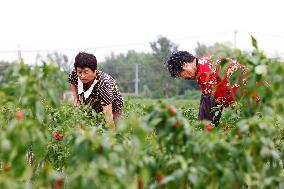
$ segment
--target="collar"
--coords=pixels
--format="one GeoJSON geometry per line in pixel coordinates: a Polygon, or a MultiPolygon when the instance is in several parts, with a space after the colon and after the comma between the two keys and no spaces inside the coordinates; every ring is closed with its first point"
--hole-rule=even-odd
{"type": "Polygon", "coordinates": [[[88,90],[84,91],[83,89],[83,85],[82,81],[78,78],[78,93],[79,95],[83,93],[85,95],[83,95],[86,100],[90,95],[92,92],[95,85],[95,84],[99,81],[95,79],[92,84],[89,88],[88,90]]]}

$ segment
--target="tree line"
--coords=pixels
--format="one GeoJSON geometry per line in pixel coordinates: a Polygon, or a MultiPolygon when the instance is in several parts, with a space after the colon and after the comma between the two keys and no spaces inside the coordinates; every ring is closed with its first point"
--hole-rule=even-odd
{"type": "MultiPolygon", "coordinates": [[[[159,98],[179,96],[184,95],[188,90],[199,91],[196,81],[188,81],[181,79],[175,79],[171,78],[164,64],[170,54],[174,51],[183,50],[188,50],[186,49],[179,49],[179,45],[160,35],[156,41],[150,42],[150,46],[152,51],[148,53],[131,50],[124,54],[123,53],[116,55],[113,53],[106,57],[104,61],[98,64],[99,69],[111,75],[118,83],[119,88],[123,93],[134,94],[135,89],[136,65],[138,65],[138,80],[139,78],[138,86],[139,96],[146,98],[159,98]]],[[[210,46],[198,43],[193,53],[195,56],[220,55],[230,57],[234,57],[234,52],[233,45],[229,43],[216,43],[210,46]]],[[[56,53],[49,54],[43,62],[52,61],[60,67],[67,76],[73,63],[68,58],[66,55],[55,52],[56,53]]],[[[14,63],[0,61],[0,77],[4,75],[4,71],[14,63]]],[[[97,53],[93,52],[94,56],[97,53]]]]}
{"type": "MultiPolygon", "coordinates": [[[[187,49],[179,49],[178,45],[172,42],[167,37],[159,36],[156,41],[150,43],[152,51],[149,53],[138,52],[131,50],[124,54],[116,55],[112,54],[105,59],[105,61],[99,64],[99,68],[113,76],[118,81],[121,91],[126,92],[134,92],[135,72],[135,64],[139,65],[138,71],[139,79],[139,96],[150,98],[160,98],[184,95],[187,90],[199,90],[196,81],[189,81],[177,78],[177,79],[171,78],[164,64],[168,57],[173,51],[184,50],[187,49]]],[[[205,56],[214,54],[218,56],[225,56],[232,57],[234,52],[233,45],[229,43],[216,43],[210,46],[198,43],[193,53],[196,56],[205,56]]]]}

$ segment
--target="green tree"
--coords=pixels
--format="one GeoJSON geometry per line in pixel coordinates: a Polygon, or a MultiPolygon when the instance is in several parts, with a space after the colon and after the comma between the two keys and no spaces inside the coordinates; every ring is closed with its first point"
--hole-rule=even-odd
{"type": "Polygon", "coordinates": [[[148,87],[153,91],[156,91],[156,97],[171,97],[172,95],[176,95],[178,92],[179,81],[173,79],[169,77],[169,74],[164,64],[167,58],[173,51],[177,51],[178,49],[178,45],[172,42],[168,39],[166,37],[160,36],[159,36],[157,40],[157,41],[149,43],[153,51],[153,61],[151,64],[151,68],[150,68],[152,71],[149,70],[148,74],[152,76],[148,78],[152,80],[153,81],[148,81],[152,83],[152,86],[148,87]]]}
{"type": "Polygon", "coordinates": [[[133,50],[128,51],[127,54],[122,54],[116,55],[113,53],[109,56],[106,59],[103,63],[99,64],[99,68],[114,77],[118,83],[119,87],[123,93],[134,93],[135,89],[134,87],[135,77],[135,65],[138,64],[139,84],[139,94],[144,95],[143,97],[151,97],[158,98],[171,97],[177,95],[183,94],[186,89],[196,88],[196,81],[188,81],[180,79],[172,79],[169,75],[164,63],[169,55],[174,51],[178,51],[178,46],[165,37],[160,36],[156,41],[149,43],[153,51],[149,53],[144,53],[136,52],[133,50]],[[149,91],[151,91],[151,95],[149,96],[149,91]]]}
{"type": "Polygon", "coordinates": [[[8,82],[8,78],[5,77],[5,72],[6,72],[11,69],[12,69],[15,64],[16,64],[15,62],[11,62],[1,61],[0,64],[0,84],[3,83],[8,82]]]}
{"type": "Polygon", "coordinates": [[[70,69],[72,63],[69,60],[67,55],[58,53],[59,52],[53,52],[55,53],[50,53],[47,55],[47,59],[45,60],[47,60],[54,63],[58,66],[60,70],[66,73],[68,73],[70,69]]]}
{"type": "Polygon", "coordinates": [[[211,55],[218,56],[231,57],[235,57],[234,53],[234,49],[232,44],[230,42],[220,43],[215,43],[212,45],[207,46],[198,42],[197,45],[197,46],[195,49],[195,55],[198,56],[206,56],[211,55]]]}
{"type": "Polygon", "coordinates": [[[5,61],[1,61],[0,64],[0,75],[2,76],[6,70],[10,67],[12,67],[13,63],[7,62],[5,61]]]}
{"type": "MultiPolygon", "coordinates": [[[[147,61],[149,55],[144,53],[135,52],[134,50],[129,50],[126,54],[122,54],[116,55],[113,52],[110,56],[106,57],[106,60],[98,65],[98,68],[103,71],[104,71],[112,76],[117,82],[121,91],[125,93],[133,93],[134,91],[135,68],[136,63],[137,64],[139,65],[139,77],[143,77],[141,74],[142,69],[143,65],[142,64],[147,61]]],[[[142,85],[140,84],[138,88],[142,89],[142,85]]],[[[143,81],[141,80],[140,79],[140,83],[143,81]]]]}
{"type": "Polygon", "coordinates": [[[178,45],[172,42],[168,39],[166,37],[160,36],[159,36],[156,42],[150,42],[150,45],[153,51],[153,54],[156,59],[160,61],[164,62],[168,56],[171,52],[179,50],[178,49],[178,45]]]}

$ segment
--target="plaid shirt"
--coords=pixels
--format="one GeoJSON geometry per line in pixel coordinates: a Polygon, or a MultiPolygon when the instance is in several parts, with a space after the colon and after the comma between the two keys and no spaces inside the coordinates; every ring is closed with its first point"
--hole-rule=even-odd
{"type": "MultiPolygon", "coordinates": [[[[98,113],[103,111],[103,106],[108,106],[106,105],[112,104],[112,111],[113,113],[122,110],[123,106],[123,99],[121,94],[119,90],[118,89],[116,82],[111,76],[101,71],[97,70],[97,76],[93,84],[93,88],[91,92],[87,98],[84,97],[84,93],[83,92],[81,93],[78,91],[80,99],[80,102],[86,105],[89,105],[98,113]]],[[[78,86],[79,82],[77,74],[75,69],[73,69],[69,75],[68,80],[69,83],[74,84],[78,86]]]]}
{"type": "Polygon", "coordinates": [[[198,57],[197,60],[198,62],[197,67],[198,71],[197,76],[197,81],[202,90],[202,94],[211,94],[214,92],[215,99],[218,104],[222,104],[226,107],[230,105],[235,99],[235,94],[237,90],[240,86],[240,83],[237,83],[232,86],[229,85],[229,80],[233,73],[235,73],[238,69],[242,69],[242,73],[240,77],[244,78],[244,82],[246,77],[245,74],[248,70],[245,66],[234,60],[230,59],[226,59],[222,57],[217,59],[217,60],[213,65],[211,56],[206,56],[202,57],[198,57]],[[229,62],[227,69],[222,78],[220,76],[220,65],[223,60],[225,60],[229,62]]]}

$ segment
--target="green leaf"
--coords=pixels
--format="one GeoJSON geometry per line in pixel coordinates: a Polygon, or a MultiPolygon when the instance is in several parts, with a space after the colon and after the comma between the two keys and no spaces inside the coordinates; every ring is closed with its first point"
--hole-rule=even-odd
{"type": "Polygon", "coordinates": [[[220,64],[220,69],[219,74],[221,78],[224,78],[226,72],[229,65],[229,63],[228,59],[223,59],[220,64]]]}
{"type": "Polygon", "coordinates": [[[46,144],[44,140],[45,139],[39,139],[35,141],[34,141],[32,145],[32,151],[34,154],[37,162],[38,162],[44,159],[45,156],[47,152],[46,149],[46,144]]]}
{"type": "Polygon", "coordinates": [[[25,157],[26,156],[21,155],[23,156],[18,156],[14,159],[12,163],[12,167],[11,169],[13,173],[13,174],[15,177],[19,177],[22,176],[22,175],[27,167],[27,163],[25,157]]]}
{"type": "Polygon", "coordinates": [[[281,88],[281,84],[278,80],[277,82],[273,83],[273,88],[276,92],[277,91],[281,88]]]}
{"type": "Polygon", "coordinates": [[[44,118],[44,108],[42,103],[38,101],[36,103],[36,117],[39,122],[42,123],[44,118]]]}
{"type": "Polygon", "coordinates": [[[258,49],[257,42],[257,41],[251,34],[251,38],[253,47],[256,47],[254,48],[258,49]]]}

